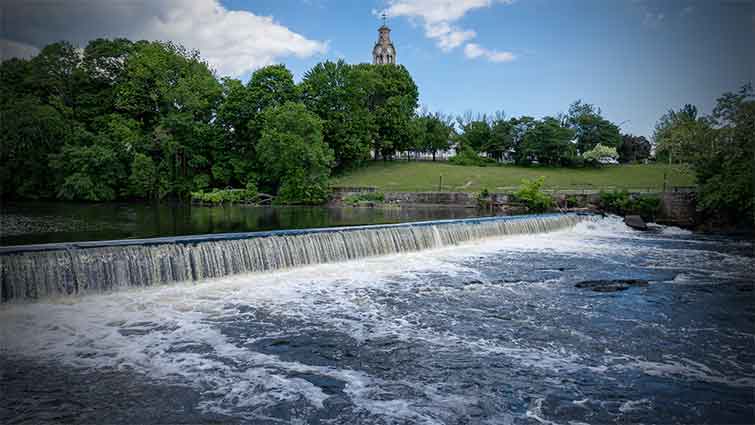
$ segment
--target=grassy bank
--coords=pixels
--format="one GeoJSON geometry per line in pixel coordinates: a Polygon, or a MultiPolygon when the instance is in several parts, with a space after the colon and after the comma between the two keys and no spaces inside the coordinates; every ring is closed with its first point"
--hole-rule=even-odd
{"type": "Polygon", "coordinates": [[[533,179],[541,176],[545,177],[545,188],[552,190],[576,190],[593,191],[619,189],[625,189],[643,191],[653,191],[663,189],[664,172],[668,170],[667,183],[669,187],[694,185],[693,175],[680,168],[663,165],[626,165],[608,166],[600,169],[586,168],[573,169],[563,168],[504,166],[482,167],[458,166],[437,162],[396,162],[375,162],[366,167],[331,180],[332,186],[372,186],[381,191],[437,191],[442,177],[442,191],[456,191],[475,192],[486,188],[491,191],[507,191],[517,187],[523,179],[533,179]]]}

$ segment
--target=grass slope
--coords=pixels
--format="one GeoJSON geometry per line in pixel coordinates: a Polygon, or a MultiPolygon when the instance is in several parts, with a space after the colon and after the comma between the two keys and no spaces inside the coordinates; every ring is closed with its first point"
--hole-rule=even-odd
{"type": "Polygon", "coordinates": [[[574,168],[521,167],[512,165],[485,167],[457,166],[439,162],[396,162],[374,162],[367,166],[331,180],[332,186],[338,187],[373,186],[382,191],[438,191],[440,176],[443,182],[442,191],[454,191],[477,192],[484,188],[494,192],[513,190],[520,185],[522,179],[534,179],[544,175],[546,189],[556,190],[593,191],[600,190],[627,189],[641,191],[656,191],[663,188],[664,171],[668,171],[667,187],[695,185],[693,175],[681,168],[655,164],[649,165],[626,165],[608,166],[600,169],[586,168],[574,168]]]}

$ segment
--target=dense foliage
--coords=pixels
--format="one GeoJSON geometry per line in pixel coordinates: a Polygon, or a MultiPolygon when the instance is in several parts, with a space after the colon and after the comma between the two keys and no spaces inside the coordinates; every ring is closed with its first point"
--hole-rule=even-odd
{"type": "Polygon", "coordinates": [[[545,181],[544,177],[540,177],[540,178],[533,180],[524,179],[521,183],[519,190],[514,195],[516,200],[523,203],[531,212],[542,212],[546,211],[553,206],[554,202],[552,197],[541,190],[545,181]]]}
{"type": "Polygon", "coordinates": [[[389,159],[395,152],[418,148],[437,151],[446,147],[439,139],[448,131],[429,116],[420,120],[416,114],[418,90],[409,73],[401,66],[351,65],[327,62],[315,66],[297,86],[290,71],[280,64],[262,68],[253,73],[247,84],[231,78],[219,79],[197,53],[171,43],[101,39],[90,42],[82,51],[65,42],[51,44],[30,60],[11,59],[0,63],[0,165],[0,189],[3,197],[104,201],[129,198],[158,199],[165,197],[189,198],[191,193],[212,193],[212,189],[259,187],[260,191],[275,194],[281,203],[320,203],[327,195],[327,180],[331,173],[357,167],[370,158],[370,151],[389,159]],[[421,122],[422,138],[416,138],[421,122]]]}
{"type": "MultiPolygon", "coordinates": [[[[418,88],[404,66],[322,62],[308,71],[298,85],[284,65],[266,66],[254,72],[247,83],[231,78],[219,79],[198,54],[173,43],[98,39],[79,50],[67,42],[52,43],[30,60],[12,59],[0,62],[0,196],[6,198],[50,198],[93,201],[124,199],[189,198],[192,193],[210,194],[215,189],[247,189],[275,195],[278,203],[319,203],[327,198],[329,176],[362,166],[370,159],[390,160],[400,155],[409,159],[422,152],[435,159],[437,153],[455,148],[454,164],[480,166],[511,162],[521,165],[562,166],[596,165],[611,157],[625,163],[651,159],[653,148],[646,138],[620,134],[619,126],[604,118],[599,107],[579,101],[572,103],[565,114],[539,119],[527,116],[507,118],[504,114],[459,117],[455,122],[442,114],[418,113],[418,88]]],[[[701,116],[692,104],[662,116],[653,135],[656,159],[665,163],[681,164],[694,170],[700,190],[700,205],[706,212],[753,218],[753,180],[755,115],[752,89],[748,84],[737,93],[723,94],[711,115],[701,116]]]]}
{"type": "Polygon", "coordinates": [[[659,156],[671,163],[683,162],[690,165],[695,173],[700,191],[700,207],[706,214],[719,216],[733,223],[749,221],[750,226],[755,222],[754,198],[755,162],[755,98],[751,85],[746,85],[736,93],[726,93],[719,98],[711,115],[699,117],[695,106],[687,105],[679,111],[671,111],[662,117],[656,127],[655,137],[659,156]]]}
{"type": "Polygon", "coordinates": [[[622,215],[640,215],[646,221],[654,221],[656,216],[660,210],[660,199],[656,196],[650,195],[636,196],[632,196],[625,190],[620,191],[606,192],[600,192],[600,205],[603,210],[612,213],[622,215]]]}

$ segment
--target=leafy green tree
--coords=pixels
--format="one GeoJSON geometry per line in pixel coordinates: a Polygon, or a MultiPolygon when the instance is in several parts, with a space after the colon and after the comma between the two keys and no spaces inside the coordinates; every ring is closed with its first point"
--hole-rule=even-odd
{"type": "Polygon", "coordinates": [[[33,96],[24,96],[0,103],[0,188],[3,196],[29,198],[47,198],[55,196],[54,179],[51,178],[48,166],[48,156],[59,153],[71,133],[70,125],[63,115],[54,107],[43,103],[33,96]]]}
{"type": "Polygon", "coordinates": [[[690,142],[689,136],[702,130],[706,125],[703,118],[698,119],[698,113],[697,108],[693,105],[687,104],[678,111],[670,110],[660,118],[654,129],[653,139],[656,147],[656,158],[661,161],[672,163],[675,162],[680,163],[692,161],[690,154],[692,145],[690,142]]]}
{"type": "Polygon", "coordinates": [[[359,96],[357,77],[351,65],[346,64],[342,59],[337,62],[326,62],[318,64],[306,73],[300,87],[302,101],[310,111],[318,115],[323,122],[323,136],[325,141],[335,154],[335,171],[343,171],[357,167],[369,159],[370,144],[374,136],[374,117],[369,112],[366,100],[359,96]]]}
{"type": "Polygon", "coordinates": [[[319,203],[325,200],[327,192],[327,180],[333,160],[333,152],[323,141],[321,120],[314,114],[308,111],[303,104],[289,103],[269,109],[263,114],[264,126],[258,148],[259,160],[265,164],[263,179],[279,196],[278,201],[282,203],[319,203]]]}
{"type": "Polygon", "coordinates": [[[142,153],[135,153],[131,168],[131,173],[129,177],[129,187],[131,195],[143,199],[161,199],[167,194],[167,183],[162,179],[157,166],[153,159],[142,153]]]}
{"type": "Polygon", "coordinates": [[[618,149],[619,161],[623,163],[627,163],[641,161],[650,158],[652,147],[650,142],[643,136],[637,136],[626,134],[622,136],[622,142],[618,149]]]}
{"type": "Polygon", "coordinates": [[[127,174],[123,163],[118,161],[118,154],[111,148],[98,144],[94,144],[87,146],[75,146],[69,145],[65,146],[60,154],[54,156],[51,162],[52,169],[57,169],[64,178],[57,195],[60,198],[68,200],[101,201],[111,201],[116,199],[125,186],[127,174]]]}
{"type": "Polygon", "coordinates": [[[493,158],[499,161],[505,159],[514,147],[514,130],[512,122],[501,118],[502,119],[495,119],[491,125],[489,142],[484,148],[489,157],[493,158]]]}
{"type": "Polygon", "coordinates": [[[458,141],[460,146],[468,147],[478,153],[484,152],[491,142],[491,129],[487,120],[483,117],[479,119],[464,123],[461,127],[461,133],[458,137],[458,141]]]}
{"type": "Polygon", "coordinates": [[[152,140],[151,149],[158,152],[162,177],[169,182],[170,191],[181,197],[186,197],[194,188],[194,176],[209,173],[212,155],[210,149],[222,134],[212,122],[222,95],[222,87],[206,63],[199,57],[198,52],[190,51],[171,43],[149,42],[139,42],[134,45],[133,51],[126,60],[123,79],[116,87],[116,109],[138,121],[152,140]]]}
{"type": "Polygon", "coordinates": [[[582,154],[593,149],[596,145],[600,144],[604,146],[617,148],[621,143],[621,136],[618,126],[605,119],[601,115],[601,110],[593,105],[584,103],[581,101],[575,101],[569,108],[569,110],[564,120],[566,126],[574,130],[577,141],[577,151],[582,154]]]}
{"type": "Polygon", "coordinates": [[[376,156],[379,154],[385,159],[391,158],[395,152],[408,150],[415,142],[411,139],[414,132],[412,121],[418,104],[418,89],[410,74],[403,65],[378,65],[360,64],[353,67],[353,82],[350,93],[362,102],[374,119],[373,150],[376,156]]]}
{"type": "Polygon", "coordinates": [[[432,154],[433,161],[436,161],[436,156],[439,151],[444,151],[450,149],[450,143],[453,130],[450,121],[448,118],[436,113],[437,114],[428,114],[418,118],[419,131],[418,150],[432,154]]]}
{"type": "Polygon", "coordinates": [[[542,120],[537,122],[525,132],[520,148],[520,160],[525,163],[529,163],[536,161],[541,164],[554,166],[559,165],[565,166],[572,164],[576,155],[576,148],[572,141],[574,137],[574,130],[562,126],[559,120],[551,117],[547,117],[542,120]]]}
{"type": "Polygon", "coordinates": [[[581,156],[589,163],[595,165],[601,165],[601,161],[608,160],[616,160],[618,157],[618,153],[616,149],[617,148],[605,146],[598,144],[591,150],[586,152],[581,156]]]}
{"type": "Polygon", "coordinates": [[[711,116],[710,121],[715,128],[713,132],[698,133],[699,138],[693,139],[699,153],[694,159],[693,166],[700,189],[700,206],[710,215],[722,215],[732,223],[744,222],[752,226],[755,222],[755,191],[754,187],[755,165],[755,112],[755,98],[751,85],[745,85],[736,93],[726,93],[719,98],[711,116]]]}

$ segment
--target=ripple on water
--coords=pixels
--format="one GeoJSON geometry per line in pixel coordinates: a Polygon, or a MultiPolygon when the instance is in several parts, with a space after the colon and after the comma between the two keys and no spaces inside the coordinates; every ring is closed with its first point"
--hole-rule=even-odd
{"type": "Polygon", "coordinates": [[[752,293],[739,293],[726,283],[744,280],[750,273],[741,249],[674,230],[648,235],[630,231],[615,219],[602,223],[582,223],[572,230],[543,235],[507,238],[440,250],[212,281],[80,298],[75,301],[3,306],[0,313],[5,368],[0,383],[14,388],[10,398],[0,402],[0,414],[33,421],[125,422],[129,409],[147,412],[141,421],[185,422],[326,423],[563,423],[654,422],[668,417],[681,422],[747,422],[754,406],[751,388],[755,386],[752,293]],[[614,294],[592,294],[573,287],[576,282],[601,278],[636,278],[654,281],[646,288],[614,294]],[[54,402],[29,396],[40,382],[54,402]],[[706,293],[694,287],[718,281],[719,288],[706,293]],[[83,391],[90,382],[94,391],[83,391]]]}

